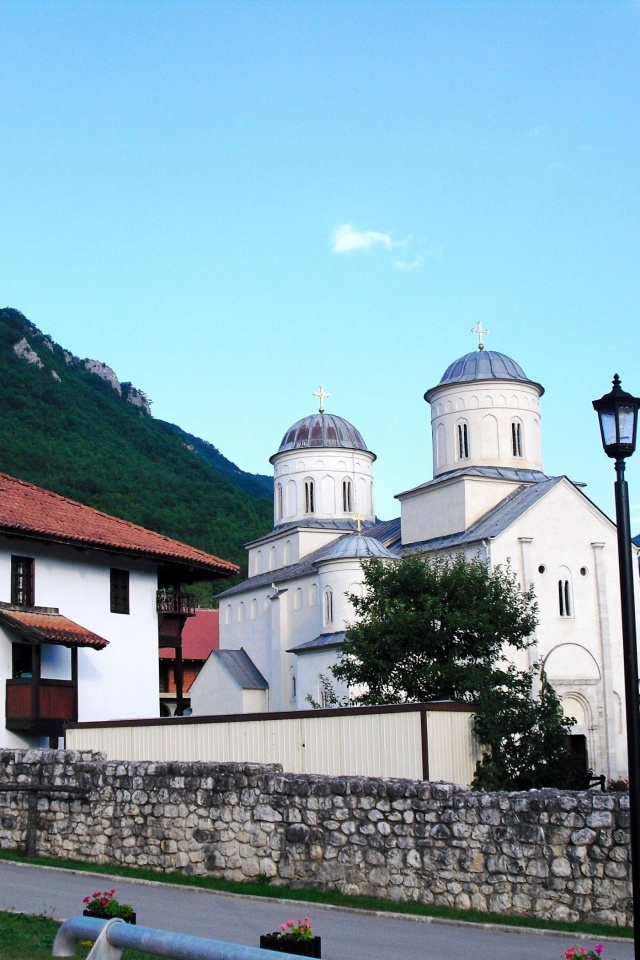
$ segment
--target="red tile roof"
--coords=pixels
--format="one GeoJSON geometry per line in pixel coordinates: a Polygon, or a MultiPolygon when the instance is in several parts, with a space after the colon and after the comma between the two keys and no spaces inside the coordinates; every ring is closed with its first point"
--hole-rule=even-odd
{"type": "MultiPolygon", "coordinates": [[[[182,654],[184,660],[200,660],[204,662],[212,650],[219,648],[219,610],[197,609],[195,616],[188,618],[185,623],[182,635],[182,654]]],[[[173,660],[175,656],[174,648],[160,648],[160,658],[173,660]]]]}
{"type": "Polygon", "coordinates": [[[109,641],[61,615],[55,608],[35,608],[27,610],[0,603],[0,624],[5,624],[30,641],[38,643],[46,643],[80,647],[91,647],[99,650],[107,646],[109,641]]]}
{"type": "Polygon", "coordinates": [[[0,532],[12,532],[65,543],[80,544],[154,560],[188,565],[214,575],[234,574],[239,569],[235,564],[136,525],[117,518],[0,472],[0,532]]]}

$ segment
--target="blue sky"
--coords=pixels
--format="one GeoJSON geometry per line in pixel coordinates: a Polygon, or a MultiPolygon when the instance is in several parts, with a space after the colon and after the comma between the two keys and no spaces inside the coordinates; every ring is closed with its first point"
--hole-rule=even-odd
{"type": "MultiPolygon", "coordinates": [[[[412,2],[406,0],[211,2],[184,0],[0,0],[0,305],[15,307],[76,355],[103,360],[152,397],[154,414],[208,440],[245,470],[264,473],[286,427],[315,408],[311,394],[322,382],[331,395],[326,408],[354,422],[376,454],[376,507],[384,519],[399,513],[392,495],[432,477],[429,410],[422,397],[454,359],[475,347],[470,328],[480,320],[490,331],[486,346],[516,358],[529,377],[544,384],[543,439],[546,472],[588,482],[587,494],[612,513],[613,468],[602,453],[591,400],[606,392],[616,371],[626,389],[640,395],[640,135],[640,3],[633,0],[412,2]]],[[[627,469],[637,528],[640,524],[640,461],[638,454],[627,469]]]]}

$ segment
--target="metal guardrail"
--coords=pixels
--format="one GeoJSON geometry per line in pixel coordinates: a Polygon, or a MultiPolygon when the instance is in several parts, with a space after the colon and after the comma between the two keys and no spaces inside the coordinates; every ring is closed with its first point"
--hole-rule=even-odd
{"type": "Polygon", "coordinates": [[[247,946],[129,924],[118,918],[107,920],[81,916],[75,916],[65,921],[59,929],[54,942],[52,952],[52,957],[74,957],[78,941],[85,940],[95,941],[86,960],[120,960],[123,950],[128,948],[177,960],[282,960],[293,955],[247,946]]]}

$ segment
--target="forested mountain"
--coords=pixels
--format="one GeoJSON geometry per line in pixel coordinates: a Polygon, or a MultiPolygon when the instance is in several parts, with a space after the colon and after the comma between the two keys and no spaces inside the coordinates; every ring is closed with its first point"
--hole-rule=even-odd
{"type": "Polygon", "coordinates": [[[152,418],[145,394],[128,383],[120,384],[113,371],[102,362],[77,358],[42,333],[16,309],[0,309],[0,470],[238,563],[245,570],[244,543],[270,530],[272,523],[271,477],[244,473],[210,444],[181,430],[178,426],[152,418]]]}

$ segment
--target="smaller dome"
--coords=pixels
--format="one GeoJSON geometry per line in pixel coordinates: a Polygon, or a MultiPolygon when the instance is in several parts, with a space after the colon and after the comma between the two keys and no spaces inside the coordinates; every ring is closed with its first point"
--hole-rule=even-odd
{"type": "Polygon", "coordinates": [[[320,563],[332,560],[349,559],[353,558],[364,559],[371,557],[391,559],[398,559],[376,539],[362,534],[352,534],[339,539],[330,548],[317,562],[320,563]]]}
{"type": "MultiPolygon", "coordinates": [[[[438,385],[487,380],[512,380],[528,383],[532,383],[540,389],[540,396],[545,392],[540,384],[536,384],[528,378],[518,363],[509,357],[496,351],[482,350],[475,350],[461,357],[452,363],[445,371],[438,385]]],[[[435,388],[431,388],[424,396],[428,401],[435,388]]]]}
{"type": "Polygon", "coordinates": [[[298,421],[286,432],[278,449],[278,453],[299,448],[340,447],[354,449],[367,450],[366,444],[358,430],[346,420],[333,414],[321,413],[315,413],[298,421]]]}

